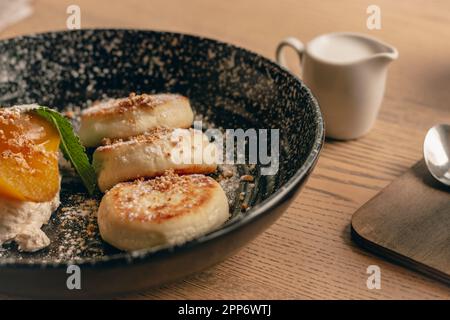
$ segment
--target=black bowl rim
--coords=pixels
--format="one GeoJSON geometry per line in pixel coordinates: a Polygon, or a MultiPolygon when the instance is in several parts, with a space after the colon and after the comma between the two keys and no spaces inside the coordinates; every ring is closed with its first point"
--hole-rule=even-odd
{"type": "Polygon", "coordinates": [[[184,37],[226,46],[231,48],[257,57],[267,66],[277,71],[285,77],[295,81],[307,92],[315,108],[316,129],[314,143],[310,153],[304,163],[290,179],[273,194],[250,209],[246,215],[238,218],[218,229],[181,245],[168,247],[147,249],[130,252],[122,252],[108,256],[71,260],[55,261],[55,262],[43,260],[26,261],[13,258],[0,259],[0,270],[5,268],[12,269],[20,268],[33,269],[61,269],[73,264],[83,267],[100,267],[108,265],[116,265],[126,263],[135,263],[144,262],[150,259],[154,260],[161,259],[167,256],[189,250],[220,237],[246,225],[260,216],[269,212],[288,198],[289,194],[297,189],[302,181],[313,169],[323,146],[325,135],[324,120],[317,100],[310,90],[296,75],[267,58],[257,53],[239,46],[210,38],[192,34],[151,29],[115,28],[89,28],[89,29],[53,31],[23,35],[0,40],[1,43],[23,39],[31,39],[36,37],[75,32],[130,32],[167,34],[179,37],[184,37]]]}

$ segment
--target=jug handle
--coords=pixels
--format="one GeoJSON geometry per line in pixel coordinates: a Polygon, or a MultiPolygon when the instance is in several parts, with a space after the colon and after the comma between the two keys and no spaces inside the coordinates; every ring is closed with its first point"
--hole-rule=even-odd
{"type": "Polygon", "coordinates": [[[290,47],[295,50],[299,57],[300,65],[305,48],[304,44],[298,39],[295,37],[291,37],[284,38],[278,45],[276,51],[276,59],[277,63],[281,65],[283,67],[288,70],[290,70],[286,62],[285,56],[283,50],[284,47],[290,47]]]}

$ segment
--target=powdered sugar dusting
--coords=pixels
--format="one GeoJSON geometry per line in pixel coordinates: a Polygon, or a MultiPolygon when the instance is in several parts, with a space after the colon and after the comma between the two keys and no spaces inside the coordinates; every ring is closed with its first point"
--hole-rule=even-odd
{"type": "MultiPolygon", "coordinates": [[[[51,243],[48,248],[32,254],[19,253],[14,245],[5,246],[6,250],[0,250],[0,258],[14,257],[19,260],[32,258],[54,263],[61,262],[74,262],[88,258],[102,257],[118,251],[105,243],[101,238],[97,223],[97,211],[101,198],[90,198],[84,191],[81,182],[69,163],[62,156],[59,160],[61,172],[63,177],[62,204],[52,216],[48,225],[42,229],[50,236],[51,243]]],[[[253,189],[248,187],[250,183],[240,180],[241,176],[249,173],[249,166],[242,165],[220,164],[217,172],[211,175],[220,184],[228,198],[232,218],[237,218],[247,210],[247,204],[249,194],[253,189]]],[[[79,126],[82,108],[70,105],[62,112],[72,123],[76,131],[79,126]]],[[[208,121],[208,117],[201,117],[206,128],[221,128],[208,121]]]]}

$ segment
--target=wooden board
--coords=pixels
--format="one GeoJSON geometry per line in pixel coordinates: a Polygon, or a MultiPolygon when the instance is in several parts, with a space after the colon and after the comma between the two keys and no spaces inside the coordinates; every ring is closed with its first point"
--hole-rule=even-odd
{"type": "Polygon", "coordinates": [[[408,267],[429,275],[450,284],[450,188],[443,185],[434,180],[427,170],[424,160],[422,160],[378,194],[355,213],[352,219],[352,238],[359,244],[375,253],[386,257],[408,267]]]}

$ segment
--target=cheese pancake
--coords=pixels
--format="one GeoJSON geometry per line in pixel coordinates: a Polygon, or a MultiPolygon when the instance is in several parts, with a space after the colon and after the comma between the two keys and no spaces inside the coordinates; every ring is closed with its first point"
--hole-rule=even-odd
{"type": "Polygon", "coordinates": [[[133,137],[126,140],[119,140],[105,141],[106,145],[98,147],[93,155],[93,165],[97,174],[99,189],[104,192],[120,182],[129,181],[142,177],[150,178],[162,175],[167,170],[173,169],[176,173],[183,174],[206,174],[215,172],[217,168],[217,158],[218,152],[215,144],[209,142],[208,137],[199,130],[189,129],[172,129],[158,128],[150,131],[145,134],[133,137]]]}
{"type": "Polygon", "coordinates": [[[164,176],[149,180],[140,180],[118,184],[105,194],[101,202],[98,213],[98,222],[101,236],[107,242],[117,248],[127,251],[149,248],[164,245],[178,245],[207,233],[221,226],[229,217],[229,209],[226,196],[220,185],[212,178],[202,175],[190,175],[180,176],[168,171],[164,176]]]}
{"type": "Polygon", "coordinates": [[[178,128],[188,128],[192,125],[193,119],[193,113],[189,101],[186,97],[176,94],[158,94],[154,95],[144,94],[140,95],[130,94],[129,98],[113,99],[102,102],[84,110],[81,115],[81,120],[79,134],[82,143],[87,147],[95,147],[99,145],[104,138],[124,138],[140,134],[157,127],[178,128]]]}

